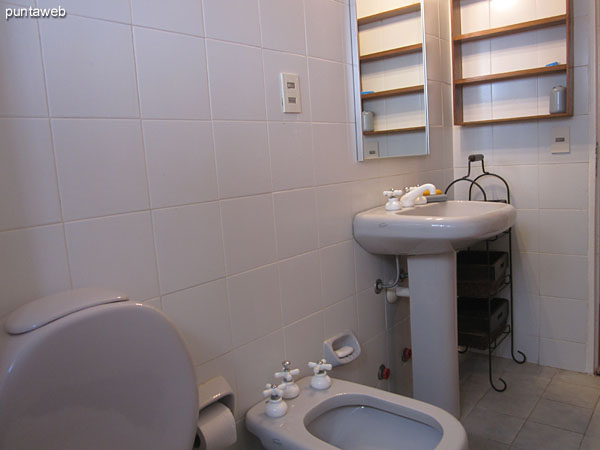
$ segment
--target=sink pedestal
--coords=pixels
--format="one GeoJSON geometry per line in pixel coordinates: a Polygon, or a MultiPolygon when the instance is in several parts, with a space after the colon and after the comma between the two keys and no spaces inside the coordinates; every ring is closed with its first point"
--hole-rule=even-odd
{"type": "Polygon", "coordinates": [[[413,375],[413,388],[414,398],[433,404],[447,411],[456,417],[460,417],[459,379],[457,343],[456,256],[455,252],[408,256],[408,266],[410,297],[410,310],[413,375]]]}

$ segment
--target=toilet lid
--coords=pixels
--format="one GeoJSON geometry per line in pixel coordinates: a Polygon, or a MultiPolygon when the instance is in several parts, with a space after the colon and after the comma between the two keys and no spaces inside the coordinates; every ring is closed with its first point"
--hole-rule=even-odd
{"type": "Polygon", "coordinates": [[[65,316],[81,310],[107,303],[120,302],[128,300],[126,295],[116,291],[106,289],[94,288],[81,288],[63,292],[53,295],[41,298],[23,305],[8,315],[5,321],[4,326],[6,332],[12,335],[27,333],[65,316]]]}

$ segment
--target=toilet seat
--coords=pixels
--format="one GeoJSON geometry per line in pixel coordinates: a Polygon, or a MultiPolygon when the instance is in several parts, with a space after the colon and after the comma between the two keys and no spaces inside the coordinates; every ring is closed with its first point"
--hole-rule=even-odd
{"type": "MultiPolygon", "coordinates": [[[[271,449],[312,450],[332,450],[345,447],[337,447],[316,436],[320,433],[311,426],[317,418],[322,418],[324,414],[339,408],[350,406],[361,406],[375,409],[388,415],[391,431],[394,426],[393,421],[404,420],[413,424],[412,429],[416,430],[421,426],[423,431],[438,435],[439,441],[437,445],[430,439],[420,439],[424,446],[411,448],[445,450],[468,450],[466,432],[458,420],[447,412],[435,406],[413,399],[366,386],[332,378],[332,385],[328,390],[319,391],[310,387],[310,376],[297,382],[301,390],[299,397],[288,401],[288,413],[283,417],[274,419],[266,416],[264,402],[259,403],[249,410],[246,416],[246,426],[254,434],[259,437],[264,448],[271,449]]],[[[410,435],[404,435],[396,448],[405,448],[410,435]]],[[[369,448],[391,448],[388,446],[380,447],[373,446],[369,448]]],[[[343,425],[335,427],[339,433],[343,425]]]]}

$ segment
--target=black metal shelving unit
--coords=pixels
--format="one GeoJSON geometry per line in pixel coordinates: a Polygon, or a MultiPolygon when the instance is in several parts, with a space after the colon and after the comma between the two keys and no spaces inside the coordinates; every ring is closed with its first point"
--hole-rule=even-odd
{"type": "MultiPolygon", "coordinates": [[[[512,253],[512,227],[504,232],[484,241],[485,245],[484,251],[487,268],[487,280],[494,280],[495,274],[493,273],[491,243],[500,239],[506,239],[508,243],[508,267],[506,272],[499,283],[495,285],[490,284],[481,301],[487,301],[487,333],[475,333],[470,336],[466,333],[464,340],[473,342],[477,340],[486,342],[485,348],[488,354],[488,372],[490,384],[495,391],[502,392],[506,390],[507,386],[506,382],[501,377],[497,378],[502,385],[498,388],[494,381],[492,359],[493,353],[507,337],[511,336],[511,358],[520,365],[526,362],[526,355],[518,349],[519,359],[515,353],[513,334],[514,329],[513,306],[513,276],[512,253]],[[492,330],[492,304],[498,295],[508,288],[508,316],[506,325],[500,330],[492,330]]],[[[484,161],[484,157],[481,153],[468,156],[468,170],[466,175],[451,182],[445,190],[446,195],[450,188],[456,184],[465,181],[470,183],[468,197],[468,201],[472,200],[473,188],[478,188],[483,195],[483,200],[501,202],[510,204],[510,189],[506,180],[499,175],[486,171],[484,161]],[[506,199],[498,200],[489,200],[486,191],[480,184],[480,180],[486,177],[492,177],[500,180],[506,188],[506,199]],[[471,179],[471,164],[480,161],[482,173],[471,179]]],[[[470,348],[468,343],[464,349],[461,353],[465,353],[470,348]]]]}

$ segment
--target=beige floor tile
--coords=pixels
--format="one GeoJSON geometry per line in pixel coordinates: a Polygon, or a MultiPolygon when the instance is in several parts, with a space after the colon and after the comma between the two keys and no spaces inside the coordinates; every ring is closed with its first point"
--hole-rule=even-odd
{"type": "Polygon", "coordinates": [[[472,435],[468,435],[469,450],[506,450],[510,447],[508,445],[487,439],[472,435]]]}
{"type": "Polygon", "coordinates": [[[593,412],[592,408],[584,408],[543,398],[539,402],[529,418],[529,420],[534,422],[548,425],[583,434],[585,432],[593,412]]]}
{"type": "Polygon", "coordinates": [[[595,410],[591,420],[585,433],[587,435],[596,437],[600,442],[600,403],[598,403],[595,410]]]}
{"type": "Polygon", "coordinates": [[[552,382],[550,377],[530,375],[506,372],[502,377],[507,384],[507,389],[505,392],[515,396],[523,394],[538,395],[540,397],[547,387],[552,382]]]}
{"type": "Polygon", "coordinates": [[[581,444],[580,449],[581,450],[600,450],[600,437],[590,436],[585,436],[581,444]]]}
{"type": "Polygon", "coordinates": [[[517,448],[523,450],[577,450],[584,435],[561,429],[528,421],[519,432],[513,444],[513,448],[517,448]]]}
{"type": "Polygon", "coordinates": [[[597,376],[581,373],[563,370],[559,370],[557,374],[555,375],[554,380],[574,384],[600,389],[600,376],[597,376]]]}
{"type": "Polygon", "coordinates": [[[464,419],[467,416],[490,389],[488,385],[483,387],[479,386],[475,387],[469,386],[463,386],[460,390],[460,399],[461,413],[460,420],[464,419]]]}
{"type": "Polygon", "coordinates": [[[536,395],[525,394],[513,395],[507,392],[500,393],[493,390],[490,390],[479,402],[477,406],[482,409],[489,410],[525,419],[527,418],[534,408],[540,397],[536,395]]]}
{"type": "Polygon", "coordinates": [[[523,364],[519,364],[511,360],[507,360],[508,364],[505,365],[505,373],[511,373],[523,375],[543,376],[548,378],[552,377],[557,369],[549,370],[547,369],[553,369],[543,366],[527,362],[523,364]]]}
{"type": "Polygon", "coordinates": [[[559,381],[553,379],[547,388],[542,397],[549,399],[571,404],[578,406],[589,408],[595,407],[597,401],[600,396],[600,389],[596,389],[590,387],[572,384],[559,381]]]}
{"type": "Polygon", "coordinates": [[[524,419],[518,418],[488,410],[484,410],[477,407],[463,420],[463,424],[468,434],[481,438],[488,439],[506,444],[510,444],[517,434],[524,422],[524,419]]]}

